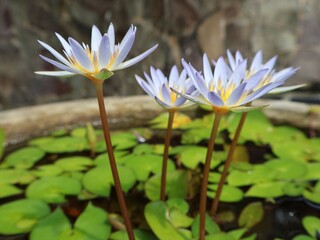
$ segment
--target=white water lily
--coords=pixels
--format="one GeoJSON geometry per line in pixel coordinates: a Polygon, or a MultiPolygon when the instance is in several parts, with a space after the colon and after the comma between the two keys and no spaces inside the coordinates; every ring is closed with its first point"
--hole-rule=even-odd
{"type": "Polygon", "coordinates": [[[38,71],[37,74],[52,76],[70,76],[78,74],[84,75],[90,78],[96,78],[100,72],[106,71],[112,75],[114,71],[126,68],[132,66],[146,57],[156,49],[157,45],[154,46],[143,53],[129,60],[124,61],[130,51],[135,39],[136,27],[131,26],[122,40],[120,44],[115,44],[115,32],[112,22],[109,26],[107,33],[102,35],[96,26],[92,26],[91,43],[91,47],[83,42],[82,45],[72,38],[69,37],[67,42],[60,34],[56,33],[57,36],[64,49],[63,51],[64,56],[47,44],[41,41],[38,42],[53,55],[58,61],[49,58],[42,55],[39,57],[64,71],[38,71]]]}
{"type": "Polygon", "coordinates": [[[211,106],[215,112],[224,113],[230,111],[235,111],[242,112],[255,109],[254,107],[246,106],[248,104],[283,84],[288,77],[280,75],[273,78],[277,81],[264,82],[266,74],[271,70],[268,68],[262,68],[258,69],[252,74],[248,76],[247,67],[247,60],[236,56],[236,60],[228,65],[221,56],[216,63],[214,71],[212,71],[209,59],[205,53],[203,56],[203,73],[198,71],[189,63],[189,64],[182,60],[182,63],[187,72],[187,73],[192,80],[196,88],[201,94],[197,96],[192,96],[186,93],[182,93],[175,89],[173,89],[176,93],[188,99],[197,103],[211,106]]]}
{"type": "MultiPolygon", "coordinates": [[[[277,72],[274,68],[277,60],[277,56],[274,56],[265,63],[263,63],[263,53],[260,49],[255,55],[250,66],[246,71],[246,78],[248,79],[254,74],[263,69],[268,69],[268,70],[262,80],[257,87],[257,88],[272,82],[283,81],[287,80],[289,78],[297,72],[299,68],[288,67],[277,72]]],[[[234,57],[229,50],[227,50],[227,55],[230,66],[233,71],[244,59],[239,51],[236,52],[234,57]]],[[[280,93],[289,91],[297,89],[305,86],[305,84],[300,84],[298,85],[288,86],[282,87],[278,87],[270,91],[269,93],[280,93]]]]}
{"type": "Polygon", "coordinates": [[[180,96],[176,93],[171,91],[171,88],[175,89],[180,92],[192,95],[194,96],[198,93],[193,85],[192,81],[189,79],[187,77],[186,71],[184,70],[179,74],[178,68],[174,65],[171,70],[168,79],[161,70],[150,67],[150,76],[146,73],[144,73],[145,80],[139,76],[136,75],[136,79],[139,84],[146,93],[153,98],[162,106],[167,109],[178,109],[189,106],[195,104],[180,96]]]}

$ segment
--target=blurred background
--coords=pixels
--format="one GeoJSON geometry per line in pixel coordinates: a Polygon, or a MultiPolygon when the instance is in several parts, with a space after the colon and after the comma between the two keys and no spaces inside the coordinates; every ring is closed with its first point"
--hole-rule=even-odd
{"type": "Polygon", "coordinates": [[[167,73],[173,64],[177,64],[180,70],[182,57],[200,69],[202,65],[202,55],[204,51],[213,59],[225,54],[227,48],[234,52],[238,50],[251,59],[256,51],[263,49],[265,61],[274,55],[280,56],[277,63],[278,68],[289,66],[301,67],[298,73],[289,80],[289,84],[310,83],[303,97],[320,100],[319,90],[320,76],[320,0],[152,0],[44,0],[40,1],[28,0],[0,0],[0,110],[39,104],[75,99],[95,97],[95,92],[90,81],[81,76],[69,78],[57,78],[35,75],[34,71],[55,70],[52,66],[39,58],[38,54],[51,55],[38,44],[37,39],[44,41],[60,52],[62,48],[53,32],[57,32],[66,37],[71,36],[80,42],[90,42],[91,28],[94,23],[103,33],[107,30],[110,22],[114,23],[119,43],[131,24],[137,25],[138,29],[135,42],[129,57],[135,57],[158,42],[159,46],[155,52],[142,62],[127,69],[118,72],[104,84],[106,96],[138,95],[143,93],[135,80],[134,74],[142,75],[144,71],[148,71],[151,64],[167,73]]]}

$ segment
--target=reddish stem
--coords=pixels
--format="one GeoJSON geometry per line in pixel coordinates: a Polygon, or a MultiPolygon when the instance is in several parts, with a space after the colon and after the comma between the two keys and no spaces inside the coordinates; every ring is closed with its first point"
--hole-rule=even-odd
{"type": "Polygon", "coordinates": [[[200,208],[199,212],[200,216],[199,237],[200,240],[204,240],[205,236],[205,220],[206,210],[207,190],[208,180],[213,149],[214,149],[215,140],[217,135],[218,129],[222,115],[222,114],[216,112],[214,121],[209,141],[207,151],[205,163],[203,171],[200,200],[200,208]]]}
{"type": "Polygon", "coordinates": [[[128,234],[129,240],[133,240],[135,239],[133,231],[130,220],[128,214],[128,212],[125,201],[121,186],[121,184],[117,168],[113,150],[110,134],[108,123],[107,116],[105,108],[103,92],[102,83],[104,82],[100,81],[95,81],[96,91],[99,108],[101,120],[102,127],[104,135],[105,142],[106,144],[109,161],[112,173],[116,191],[116,193],[120,207],[121,212],[124,219],[124,221],[126,228],[128,234]]]}
{"type": "Polygon", "coordinates": [[[223,187],[226,180],[227,174],[237,145],[240,134],[247,116],[247,112],[243,112],[240,120],[234,137],[229,150],[226,162],[225,161],[224,169],[220,178],[219,185],[218,183],[218,188],[215,195],[212,206],[211,205],[210,215],[214,217],[216,216],[217,211],[219,203],[219,201],[223,187]]]}
{"type": "Polygon", "coordinates": [[[172,109],[168,111],[169,115],[167,126],[167,128],[165,140],[165,144],[164,149],[162,166],[161,181],[160,200],[163,201],[165,201],[166,195],[166,183],[167,169],[168,155],[171,137],[173,121],[174,119],[175,110],[172,109]]]}

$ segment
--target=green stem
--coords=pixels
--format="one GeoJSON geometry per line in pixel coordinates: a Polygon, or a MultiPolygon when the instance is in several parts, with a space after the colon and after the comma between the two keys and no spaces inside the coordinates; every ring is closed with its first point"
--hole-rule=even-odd
{"type": "Polygon", "coordinates": [[[215,217],[218,209],[219,201],[224,184],[226,180],[227,174],[237,145],[240,134],[247,116],[247,112],[243,112],[240,120],[234,137],[229,150],[226,162],[225,161],[224,169],[219,181],[218,188],[215,195],[211,208],[210,213],[211,216],[215,217]]]}
{"type": "Polygon", "coordinates": [[[172,127],[174,118],[175,110],[174,111],[173,109],[168,111],[169,115],[167,126],[166,136],[165,139],[165,144],[164,149],[162,166],[161,181],[160,200],[163,201],[165,201],[166,195],[166,183],[167,169],[168,155],[171,137],[172,127]]]}
{"type": "Polygon", "coordinates": [[[199,212],[200,216],[199,237],[200,240],[204,240],[205,236],[205,220],[206,210],[207,190],[208,180],[212,155],[214,147],[215,141],[217,135],[218,129],[222,115],[222,114],[216,112],[215,117],[210,137],[208,145],[205,163],[203,171],[201,190],[200,201],[200,208],[199,212]]]}
{"type": "Polygon", "coordinates": [[[133,231],[130,220],[128,215],[128,211],[126,205],[122,190],[119,176],[114,155],[108,124],[107,116],[105,108],[103,92],[102,83],[101,81],[95,83],[96,89],[97,98],[98,102],[102,126],[108,155],[111,169],[115,186],[117,196],[120,207],[121,212],[124,219],[124,221],[126,228],[128,234],[129,240],[133,240],[135,239],[133,231]]]}

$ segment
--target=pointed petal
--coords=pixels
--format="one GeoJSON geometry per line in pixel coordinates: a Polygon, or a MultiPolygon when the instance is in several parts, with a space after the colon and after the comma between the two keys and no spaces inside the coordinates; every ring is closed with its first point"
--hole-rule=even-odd
{"type": "Polygon", "coordinates": [[[302,84],[298,85],[283,87],[279,87],[274,89],[269,92],[269,94],[276,94],[290,91],[300,88],[307,86],[307,84],[302,84]]]}
{"type": "Polygon", "coordinates": [[[201,99],[197,97],[189,95],[179,92],[176,90],[172,88],[171,89],[171,90],[180,96],[181,96],[189,100],[198,104],[210,105],[211,107],[211,103],[204,99],[201,99]]]}
{"type": "Polygon", "coordinates": [[[168,80],[170,88],[171,86],[172,88],[175,84],[176,83],[179,81],[179,73],[176,65],[174,65],[171,70],[169,76],[169,80],[168,80]]]}
{"type": "Polygon", "coordinates": [[[232,71],[234,71],[236,67],[236,63],[234,58],[230,50],[228,48],[227,53],[228,61],[231,67],[232,71]]]}
{"type": "Polygon", "coordinates": [[[42,59],[57,67],[58,68],[62,69],[62,70],[77,74],[81,74],[81,72],[73,68],[67,66],[59,62],[53,60],[42,55],[39,55],[42,59]]]}
{"type": "Polygon", "coordinates": [[[299,70],[299,68],[295,68],[289,67],[287,68],[286,68],[277,73],[272,77],[272,81],[274,82],[279,81],[284,81],[286,80],[293,75],[299,70]]]}
{"type": "Polygon", "coordinates": [[[72,52],[77,60],[78,60],[82,67],[89,71],[93,70],[93,66],[88,56],[85,51],[79,43],[72,38],[68,38],[69,42],[72,49],[72,52]]]}
{"type": "Polygon", "coordinates": [[[211,105],[218,106],[224,106],[224,102],[223,101],[220,97],[219,95],[214,92],[209,92],[207,98],[208,96],[208,100],[213,104],[211,105]]]}
{"type": "Polygon", "coordinates": [[[115,34],[114,27],[112,23],[110,23],[107,33],[109,39],[111,52],[113,52],[113,51],[115,44],[115,34]]]}
{"type": "Polygon", "coordinates": [[[214,77],[213,76],[212,70],[210,64],[209,60],[206,54],[204,54],[203,57],[203,68],[204,76],[207,82],[212,81],[214,77]]]}
{"type": "Polygon", "coordinates": [[[35,74],[50,76],[65,77],[67,77],[76,75],[77,74],[66,71],[36,71],[35,74]]]}
{"type": "Polygon", "coordinates": [[[114,62],[111,67],[112,69],[113,67],[116,68],[120,63],[124,62],[123,61],[127,56],[132,47],[133,43],[134,43],[135,35],[132,34],[126,42],[124,46],[119,50],[119,54],[116,58],[114,62]]]}
{"type": "Polygon", "coordinates": [[[100,44],[102,37],[101,33],[97,27],[94,24],[92,28],[91,41],[91,51],[98,52],[100,44]]]}
{"type": "Polygon", "coordinates": [[[218,81],[221,80],[224,87],[227,82],[228,76],[228,74],[227,67],[225,62],[223,58],[224,57],[219,57],[219,58],[215,67],[214,74],[214,83],[215,85],[218,84],[218,81]]]}
{"type": "Polygon", "coordinates": [[[235,105],[239,100],[242,96],[245,89],[247,83],[245,82],[241,84],[230,94],[230,95],[226,102],[227,105],[230,106],[235,105]]]}
{"type": "MultiPolygon", "coordinates": [[[[187,99],[183,97],[178,97],[174,103],[174,107],[180,107],[184,104],[186,103],[187,99]]],[[[189,104],[189,106],[193,104],[195,103],[193,101],[192,104],[189,104]]],[[[190,103],[190,101],[188,102],[190,103]]]]}
{"type": "Polygon", "coordinates": [[[39,43],[45,48],[54,56],[64,64],[70,67],[70,63],[59,53],[57,51],[47,44],[43,42],[38,40],[39,43]]]}
{"type": "Polygon", "coordinates": [[[204,79],[203,78],[197,71],[195,74],[196,75],[194,79],[193,80],[194,85],[197,89],[203,96],[207,96],[209,91],[208,87],[206,85],[206,80],[204,79]]]}
{"type": "Polygon", "coordinates": [[[238,63],[243,61],[243,57],[241,53],[239,52],[241,51],[237,51],[235,56],[236,64],[236,65],[240,64],[238,63]]]}
{"type": "Polygon", "coordinates": [[[168,89],[166,86],[166,84],[163,84],[161,88],[161,93],[163,94],[161,94],[163,98],[164,102],[166,102],[166,103],[171,105],[172,103],[171,97],[168,89]]]}
{"type": "Polygon", "coordinates": [[[268,62],[264,64],[262,68],[267,69],[269,69],[270,73],[272,71],[274,67],[277,60],[277,56],[275,56],[271,58],[268,62]]]}
{"type": "Polygon", "coordinates": [[[235,69],[231,75],[229,80],[228,83],[227,87],[231,86],[229,85],[231,84],[235,84],[233,85],[238,86],[241,82],[244,78],[245,80],[247,64],[247,60],[245,59],[238,65],[237,65],[235,69]]]}
{"type": "Polygon", "coordinates": [[[156,45],[154,46],[143,53],[127,61],[121,63],[113,70],[118,70],[122,69],[127,68],[139,62],[145,58],[149,55],[156,49],[158,45],[156,45]]]}
{"type": "Polygon", "coordinates": [[[72,50],[70,45],[69,44],[60,34],[56,33],[55,33],[63,47],[67,54],[70,54],[72,50]]]}
{"type": "Polygon", "coordinates": [[[153,90],[142,78],[137,75],[135,75],[136,79],[138,83],[147,94],[152,97],[155,97],[155,94],[153,90]]]}
{"type": "Polygon", "coordinates": [[[156,95],[155,97],[154,97],[157,103],[163,107],[168,108],[166,109],[171,109],[172,107],[158,98],[156,95]]]}
{"type": "Polygon", "coordinates": [[[252,72],[256,72],[258,69],[259,71],[262,64],[263,56],[263,54],[261,50],[259,50],[255,55],[251,64],[250,71],[250,72],[254,71],[252,72]]]}
{"type": "Polygon", "coordinates": [[[106,68],[110,60],[110,44],[109,39],[107,34],[104,34],[100,43],[99,50],[99,69],[106,68]]]}
{"type": "Polygon", "coordinates": [[[247,80],[246,91],[250,91],[256,88],[260,83],[269,70],[267,69],[263,69],[257,72],[247,80]]]}
{"type": "Polygon", "coordinates": [[[132,25],[129,29],[124,37],[121,42],[119,47],[120,51],[122,50],[125,45],[126,45],[127,41],[129,41],[132,35],[135,35],[136,31],[136,27],[135,27],[132,25]]]}

